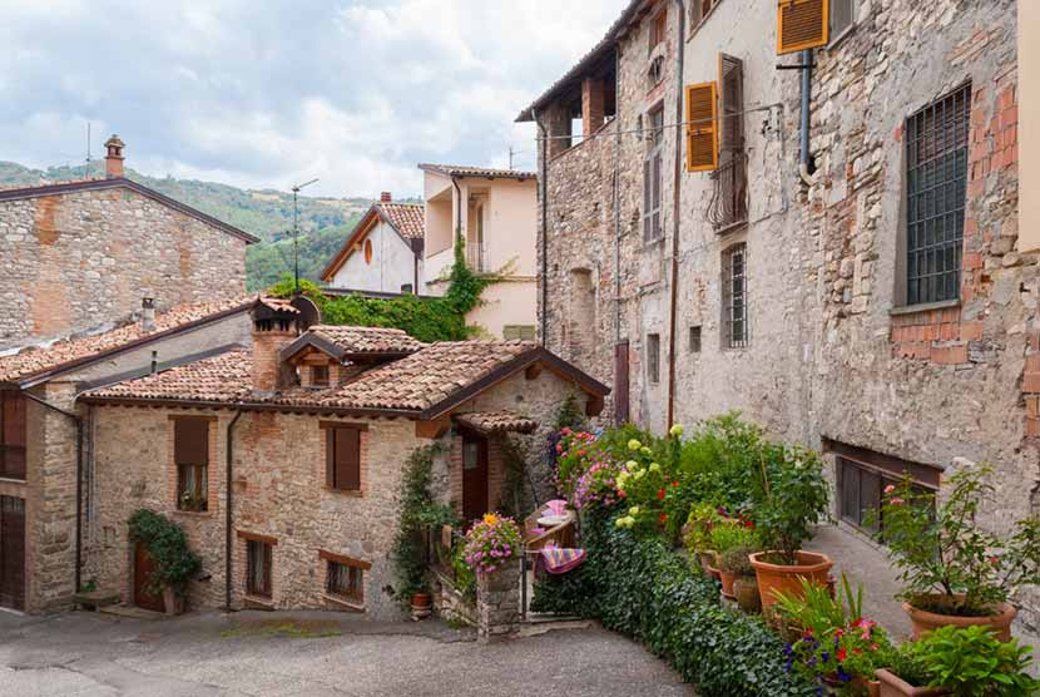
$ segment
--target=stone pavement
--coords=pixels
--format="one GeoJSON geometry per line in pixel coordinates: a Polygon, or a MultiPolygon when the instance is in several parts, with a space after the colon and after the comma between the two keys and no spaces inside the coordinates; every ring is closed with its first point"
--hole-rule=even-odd
{"type": "Polygon", "coordinates": [[[488,646],[477,644],[474,630],[455,630],[436,620],[420,623],[376,623],[333,612],[267,613],[257,612],[192,614],[171,620],[145,621],[81,612],[47,618],[30,618],[0,612],[0,697],[96,697],[129,696],[162,697],[234,695],[297,697],[317,695],[379,696],[470,696],[565,695],[576,697],[686,696],[695,694],[663,663],[629,640],[596,627],[548,633],[488,646]]]}

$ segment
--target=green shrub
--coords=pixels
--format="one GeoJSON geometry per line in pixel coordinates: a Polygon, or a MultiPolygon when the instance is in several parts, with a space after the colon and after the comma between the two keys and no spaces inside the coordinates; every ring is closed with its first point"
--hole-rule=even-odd
{"type": "Polygon", "coordinates": [[[1027,672],[1031,663],[1031,647],[1019,645],[1016,639],[1006,643],[999,642],[989,628],[977,625],[964,628],[945,626],[930,632],[904,649],[915,667],[909,670],[928,676],[927,686],[947,689],[955,697],[1025,697],[1035,694],[1040,686],[1027,672]]]}
{"type": "Polygon", "coordinates": [[[816,694],[814,685],[785,671],[782,641],[767,628],[760,619],[723,607],[715,583],[691,572],[685,560],[658,537],[639,538],[626,531],[617,529],[604,511],[599,510],[586,515],[583,521],[583,543],[588,555],[585,563],[577,570],[563,576],[542,578],[536,585],[534,608],[598,618],[604,626],[642,641],[651,651],[667,660],[683,679],[696,685],[701,697],[798,697],[816,694]]]}
{"type": "Polygon", "coordinates": [[[179,596],[183,596],[191,579],[197,575],[202,567],[201,558],[189,549],[186,535],[180,525],[158,513],[147,509],[138,509],[129,520],[130,539],[146,547],[156,566],[146,590],[154,594],[160,593],[167,586],[171,587],[179,596]]]}

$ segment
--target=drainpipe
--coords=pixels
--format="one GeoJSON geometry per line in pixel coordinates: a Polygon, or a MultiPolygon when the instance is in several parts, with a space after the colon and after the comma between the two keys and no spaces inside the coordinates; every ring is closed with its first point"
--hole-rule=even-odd
{"type": "Polygon", "coordinates": [[[82,482],[83,449],[84,439],[82,418],[77,414],[52,404],[38,397],[27,391],[21,393],[27,398],[43,406],[72,420],[76,427],[77,434],[76,457],[76,481],[75,552],[74,593],[79,593],[81,586],[82,546],[82,501],[83,497],[82,482]]]}
{"type": "Polygon", "coordinates": [[[809,186],[815,185],[815,180],[810,169],[810,131],[812,74],[814,66],[813,51],[809,49],[801,51],[801,104],[800,127],[801,135],[799,169],[799,175],[803,182],[809,186]]]}
{"type": "Polygon", "coordinates": [[[451,182],[457,195],[455,197],[457,202],[456,215],[456,227],[455,231],[456,239],[456,243],[462,234],[461,221],[461,214],[463,202],[462,199],[461,190],[455,177],[451,177],[451,182]]]}
{"type": "Polygon", "coordinates": [[[541,343],[543,347],[547,346],[548,285],[547,262],[547,254],[548,174],[548,167],[549,147],[548,132],[536,109],[532,109],[532,115],[540,132],[541,144],[541,227],[541,266],[540,270],[541,280],[541,343]]]}
{"type": "Polygon", "coordinates": [[[234,427],[242,415],[243,411],[238,411],[228,425],[226,431],[226,484],[225,527],[225,608],[228,612],[232,610],[232,590],[233,516],[232,512],[233,498],[233,447],[232,432],[234,427]]]}
{"type": "Polygon", "coordinates": [[[683,144],[681,124],[683,123],[683,94],[685,39],[685,10],[683,0],[674,0],[678,10],[677,29],[676,119],[673,198],[673,230],[669,351],[669,381],[667,419],[667,429],[671,429],[674,422],[674,413],[676,386],[676,344],[679,274],[680,200],[683,144]]]}

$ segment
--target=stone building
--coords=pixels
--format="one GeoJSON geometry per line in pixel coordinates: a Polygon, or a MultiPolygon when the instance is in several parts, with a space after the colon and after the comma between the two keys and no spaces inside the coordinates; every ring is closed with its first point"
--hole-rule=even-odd
{"type": "MultiPolygon", "coordinates": [[[[1018,10],[1015,0],[816,0],[795,5],[785,0],[634,0],[600,43],[519,117],[538,122],[540,136],[540,326],[543,344],[614,387],[613,416],[661,430],[737,408],[776,436],[824,450],[836,488],[834,516],[861,530],[887,482],[910,470],[922,485],[934,489],[962,461],[993,463],[1001,506],[986,511],[980,523],[995,529],[1040,508],[1040,398],[1040,336],[1037,323],[1039,227],[1019,223],[1018,105],[1026,85],[1016,49],[1018,10]],[[830,22],[801,44],[780,29],[787,12],[821,10],[826,3],[830,22]]],[[[1023,622],[1035,630],[1039,605],[1023,598],[1023,622]]]]}
{"type": "Polygon", "coordinates": [[[115,135],[107,143],[106,178],[13,189],[0,190],[0,299],[5,310],[0,314],[0,351],[36,339],[52,339],[119,322],[139,307],[142,296],[152,297],[160,308],[241,296],[245,291],[245,247],[258,240],[250,234],[124,177],[124,143],[115,135]]]}
{"type": "Polygon", "coordinates": [[[501,440],[508,437],[545,439],[544,427],[558,405],[572,393],[591,415],[601,409],[607,388],[532,342],[478,341],[424,345],[399,330],[316,325],[299,335],[300,312],[288,304],[261,301],[254,307],[251,345],[87,393],[79,401],[93,414],[94,522],[102,534],[86,561],[83,576],[141,606],[161,609],[161,599],[150,597],[144,587],[148,572],[128,536],[127,519],[140,507],[163,512],[184,527],[193,548],[203,557],[203,573],[190,587],[190,603],[197,607],[323,608],[365,612],[378,619],[397,616],[399,609],[387,589],[395,583],[389,554],[398,525],[398,492],[406,461],[417,447],[439,442],[447,447],[435,464],[434,479],[438,499],[452,503],[466,520],[500,506],[506,479],[501,440]]]}

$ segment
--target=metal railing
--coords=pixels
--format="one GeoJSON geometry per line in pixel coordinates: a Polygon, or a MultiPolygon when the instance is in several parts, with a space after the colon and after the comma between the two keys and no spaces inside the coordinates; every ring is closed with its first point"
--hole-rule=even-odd
{"type": "Polygon", "coordinates": [[[748,191],[747,158],[743,152],[726,153],[727,158],[711,176],[714,182],[712,198],[707,210],[707,218],[717,232],[748,221],[747,195],[748,191]]]}
{"type": "Polygon", "coordinates": [[[489,271],[488,254],[488,249],[486,245],[474,242],[467,242],[466,249],[467,264],[471,270],[477,273],[483,273],[489,271]]]}

